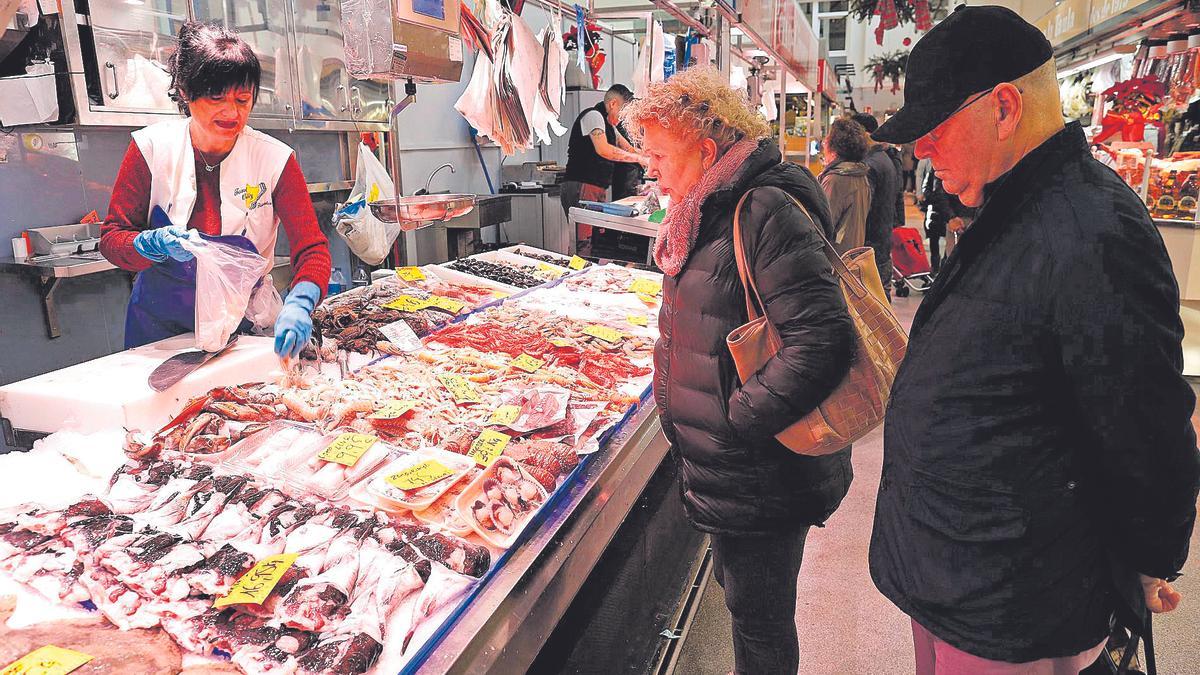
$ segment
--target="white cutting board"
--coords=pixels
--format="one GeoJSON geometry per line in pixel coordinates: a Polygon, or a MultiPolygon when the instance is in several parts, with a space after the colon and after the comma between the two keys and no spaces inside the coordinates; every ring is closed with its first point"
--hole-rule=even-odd
{"type": "Polygon", "coordinates": [[[210,361],[164,392],[156,392],[149,387],[146,379],[166,358],[194,348],[194,336],[189,333],[107,356],[0,387],[0,416],[7,418],[14,428],[28,431],[50,433],[66,429],[86,433],[117,427],[155,432],[180,411],[186,402],[214,387],[262,381],[274,370],[278,374],[280,363],[273,351],[273,338],[242,335],[229,351],[210,361]]]}

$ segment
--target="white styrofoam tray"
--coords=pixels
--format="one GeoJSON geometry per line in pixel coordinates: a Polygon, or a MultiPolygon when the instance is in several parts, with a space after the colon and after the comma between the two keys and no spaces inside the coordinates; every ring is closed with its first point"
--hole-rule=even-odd
{"type": "Polygon", "coordinates": [[[215,387],[261,381],[281,366],[273,350],[273,338],[242,335],[229,351],[210,361],[164,392],[156,392],[148,386],[147,377],[169,356],[194,349],[194,336],[190,333],[120,352],[0,387],[0,413],[17,429],[50,434],[65,429],[87,434],[119,426],[153,433],[166,424],[189,400],[215,387]]]}

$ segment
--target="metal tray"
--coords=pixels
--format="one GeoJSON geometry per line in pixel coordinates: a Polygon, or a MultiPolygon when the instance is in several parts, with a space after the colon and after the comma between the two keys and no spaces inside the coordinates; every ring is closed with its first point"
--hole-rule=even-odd
{"type": "Polygon", "coordinates": [[[384,223],[400,223],[402,230],[412,230],[420,228],[420,224],[445,221],[468,214],[475,208],[476,196],[468,194],[447,194],[443,195],[426,195],[380,200],[368,203],[373,215],[384,223]]]}

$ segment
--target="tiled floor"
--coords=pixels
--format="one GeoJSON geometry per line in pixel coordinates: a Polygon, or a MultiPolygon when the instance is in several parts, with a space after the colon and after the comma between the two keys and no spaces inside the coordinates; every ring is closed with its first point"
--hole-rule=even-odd
{"type": "MultiPolygon", "coordinates": [[[[877,591],[868,573],[867,555],[882,461],[882,429],[855,445],[853,453],[855,479],[849,494],[824,529],[813,529],[809,535],[798,587],[797,625],[801,648],[801,672],[809,675],[890,674],[914,672],[909,621],[877,591]]],[[[1176,587],[1185,596],[1179,611],[1156,619],[1155,630],[1159,672],[1166,674],[1200,673],[1200,527],[1192,540],[1192,557],[1176,587]]],[[[724,675],[733,669],[729,616],[720,587],[711,578],[675,671],[679,675],[724,675]]],[[[916,294],[895,301],[895,310],[908,327],[922,297],[916,294]]],[[[909,222],[920,214],[910,207],[909,222]]]]}

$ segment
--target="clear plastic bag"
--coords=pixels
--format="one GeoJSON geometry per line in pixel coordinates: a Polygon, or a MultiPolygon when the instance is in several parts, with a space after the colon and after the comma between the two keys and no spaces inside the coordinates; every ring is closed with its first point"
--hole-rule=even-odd
{"type": "Polygon", "coordinates": [[[357,256],[370,265],[378,265],[386,258],[401,229],[399,223],[383,223],[372,214],[368,204],[373,201],[395,198],[394,184],[384,167],[365,144],[360,143],[358,154],[355,184],[347,205],[334,214],[335,229],[357,256]]]}
{"type": "Polygon", "coordinates": [[[266,271],[266,261],[259,253],[197,237],[182,239],[182,246],[195,256],[196,267],[195,322],[196,348],[214,353],[224,347],[245,316],[251,293],[266,271]]]}
{"type": "Polygon", "coordinates": [[[261,278],[251,293],[244,318],[250,321],[256,334],[265,335],[272,335],[275,322],[282,308],[282,298],[274,285],[272,276],[268,274],[261,278]]]}

